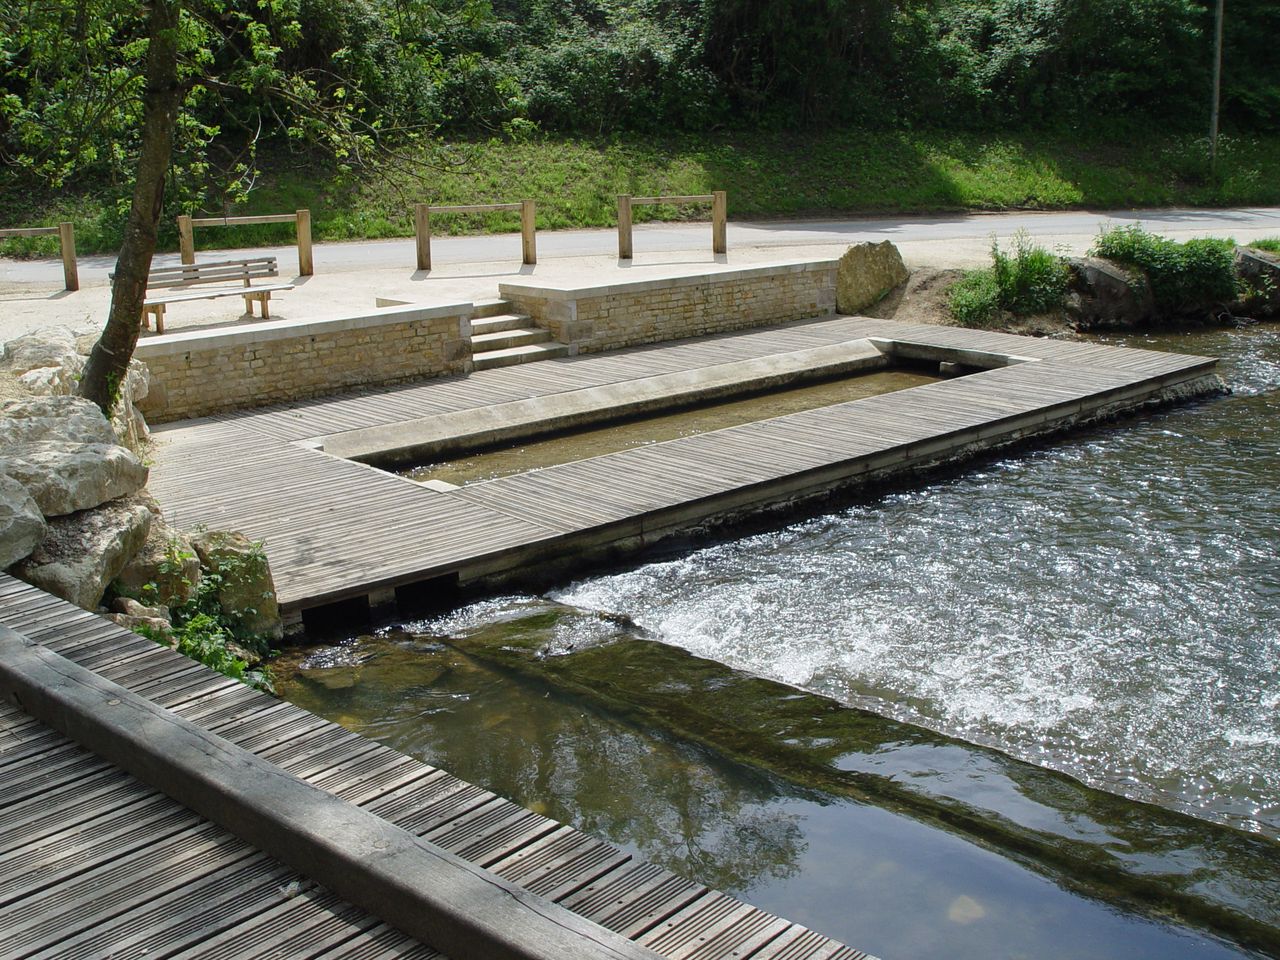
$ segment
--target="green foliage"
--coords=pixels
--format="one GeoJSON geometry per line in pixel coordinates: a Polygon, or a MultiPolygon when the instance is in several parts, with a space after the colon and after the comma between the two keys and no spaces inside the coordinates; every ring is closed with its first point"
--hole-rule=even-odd
{"type": "Polygon", "coordinates": [[[1251,242],[1249,246],[1259,250],[1280,254],[1280,238],[1263,238],[1251,242]]]}
{"type": "Polygon", "coordinates": [[[999,315],[1000,288],[993,269],[967,271],[949,290],[949,307],[954,318],[961,326],[980,328],[993,326],[999,315]]]}
{"type": "MultiPolygon", "coordinates": [[[[246,557],[223,560],[219,571],[205,570],[190,598],[184,602],[168,604],[173,631],[171,637],[165,637],[144,626],[137,632],[167,646],[172,641],[176,650],[231,678],[239,680],[255,688],[273,692],[272,680],[268,668],[251,670],[245,660],[235,655],[228,647],[229,642],[252,649],[261,654],[268,653],[266,641],[245,628],[245,619],[252,611],[225,611],[219,601],[219,594],[226,583],[245,574],[257,575],[266,561],[261,542],[246,557]]],[[[181,579],[186,591],[192,585],[182,576],[186,565],[195,556],[174,541],[169,544],[165,557],[157,567],[165,582],[144,584],[136,598],[145,604],[154,605],[170,600],[171,579],[181,579]]]]}
{"type": "Polygon", "coordinates": [[[1091,254],[1142,270],[1149,279],[1157,305],[1169,310],[1189,310],[1212,304],[1234,301],[1241,294],[1234,269],[1234,242],[1228,239],[1198,238],[1181,243],[1148,232],[1138,225],[1109,229],[1098,236],[1091,250],[1091,254]]]}
{"type": "Polygon", "coordinates": [[[1062,258],[1030,241],[1021,230],[1014,238],[1014,255],[1010,256],[1001,251],[996,241],[992,243],[993,272],[999,295],[1000,306],[1016,315],[1023,316],[1046,312],[1060,306],[1067,287],[1068,269],[1062,258]]]}
{"type": "Polygon", "coordinates": [[[1031,242],[1024,232],[1019,232],[1014,239],[1013,255],[1006,254],[993,239],[991,251],[993,263],[992,268],[967,272],[950,290],[949,305],[953,316],[961,325],[971,327],[986,327],[994,325],[1002,310],[1019,317],[1052,311],[1060,306],[1067,287],[1068,269],[1062,258],[1031,242]]]}

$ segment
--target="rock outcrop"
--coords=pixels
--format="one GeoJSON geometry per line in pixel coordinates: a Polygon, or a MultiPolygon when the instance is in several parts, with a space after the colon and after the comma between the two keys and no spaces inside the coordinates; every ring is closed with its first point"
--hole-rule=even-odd
{"type": "Polygon", "coordinates": [[[0,402],[0,447],[27,442],[62,441],[77,443],[117,444],[118,440],[112,427],[95,404],[83,398],[68,396],[53,396],[17,399],[0,402]]]}
{"type": "Polygon", "coordinates": [[[0,444],[0,472],[23,484],[46,517],[58,516],[92,508],[111,500],[137,492],[145,486],[149,471],[132,452],[116,444],[67,442],[55,440],[0,444]]]}
{"type": "Polygon", "coordinates": [[[1077,328],[1082,330],[1135,327],[1151,322],[1155,314],[1155,303],[1149,283],[1142,273],[1102,258],[1068,258],[1069,278],[1065,310],[1077,328]]]}
{"type": "Polygon", "coordinates": [[[153,514],[145,500],[130,495],[111,501],[96,508],[48,520],[48,532],[31,554],[10,568],[13,575],[87,610],[96,610],[108,585],[144,543],[153,520],[153,514]]]}
{"type": "Polygon", "coordinates": [[[168,606],[180,606],[195,597],[201,577],[200,563],[190,539],[157,517],[154,522],[142,547],[120,572],[115,581],[117,592],[130,596],[140,596],[147,590],[147,600],[168,606]]]}
{"type": "Polygon", "coordinates": [[[836,289],[837,312],[841,314],[856,314],[877,302],[897,286],[908,279],[909,273],[896,246],[887,240],[877,243],[864,242],[852,245],[839,260],[837,268],[836,289]]]}
{"type": "Polygon", "coordinates": [[[1238,247],[1235,252],[1235,273],[1244,283],[1247,291],[1239,307],[1240,312],[1246,312],[1260,319],[1280,316],[1280,257],[1254,248],[1238,247]]]}
{"type": "Polygon", "coordinates": [[[15,480],[0,474],[0,569],[4,569],[30,555],[45,537],[47,530],[47,524],[41,512],[25,486],[15,480]]]}
{"type": "Polygon", "coordinates": [[[226,616],[239,624],[243,632],[277,642],[283,637],[283,624],[280,614],[274,585],[266,559],[260,547],[240,533],[216,532],[211,531],[192,537],[192,543],[204,569],[222,578],[217,595],[220,606],[226,616]]]}
{"type": "Polygon", "coordinates": [[[5,343],[3,353],[4,364],[17,376],[34,370],[60,367],[68,363],[74,363],[79,356],[76,333],[65,327],[56,327],[18,337],[5,343]]]}

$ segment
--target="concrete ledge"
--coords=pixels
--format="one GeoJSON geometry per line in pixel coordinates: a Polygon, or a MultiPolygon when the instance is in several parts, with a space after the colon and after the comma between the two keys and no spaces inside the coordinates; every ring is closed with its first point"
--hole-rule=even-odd
{"type": "Polygon", "coordinates": [[[560,393],[345,432],[324,437],[320,447],[330,455],[385,465],[400,464],[460,450],[752,392],[888,366],[890,361],[881,343],[855,341],[560,393]]]}
{"type": "Polygon", "coordinates": [[[834,270],[838,261],[796,260],[746,267],[704,271],[696,273],[678,272],[601,285],[577,284],[550,281],[535,283],[505,282],[499,284],[500,297],[507,298],[529,296],[562,301],[592,298],[685,287],[708,283],[721,283],[781,275],[812,272],[823,270],[834,270]]]}
{"type": "Polygon", "coordinates": [[[354,805],[289,775],[283,770],[0,625],[0,693],[40,721],[381,919],[457,960],[608,958],[612,960],[654,960],[659,955],[490,873],[354,805]]]}
{"type": "Polygon", "coordinates": [[[256,324],[209,330],[179,332],[140,339],[133,356],[144,361],[153,357],[294,339],[309,336],[325,336],[395,324],[410,323],[449,316],[470,317],[474,307],[469,301],[439,306],[390,306],[365,314],[305,322],[287,320],[267,321],[256,324]]]}

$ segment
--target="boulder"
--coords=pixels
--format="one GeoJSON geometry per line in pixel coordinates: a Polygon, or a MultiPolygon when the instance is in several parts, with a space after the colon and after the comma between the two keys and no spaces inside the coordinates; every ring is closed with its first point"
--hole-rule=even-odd
{"type": "Polygon", "coordinates": [[[169,621],[170,617],[170,612],[167,606],[162,605],[148,606],[137,600],[128,597],[118,596],[113,599],[110,608],[112,612],[133,617],[157,619],[169,621]]]}
{"type": "Polygon", "coordinates": [[[6,366],[16,376],[36,369],[64,366],[66,362],[78,358],[76,334],[68,328],[59,327],[30,333],[7,342],[4,346],[3,359],[6,366]]]}
{"type": "Polygon", "coordinates": [[[14,565],[10,571],[14,576],[88,610],[96,610],[107,586],[144,543],[154,516],[144,501],[133,496],[119,498],[96,508],[49,520],[47,534],[30,556],[14,565]]]}
{"type": "Polygon", "coordinates": [[[909,273],[896,246],[887,240],[877,243],[864,242],[852,245],[838,261],[836,283],[836,311],[841,314],[855,314],[876,303],[897,286],[907,280],[909,273]]]}
{"type": "Polygon", "coordinates": [[[31,554],[46,536],[47,524],[39,508],[24,485],[0,473],[0,569],[4,569],[31,554]]]}
{"type": "Polygon", "coordinates": [[[93,443],[74,443],[63,441],[32,441],[0,446],[0,472],[24,484],[46,518],[94,508],[110,500],[136,492],[146,485],[149,471],[130,450],[115,444],[93,443]]]}
{"type": "Polygon", "coordinates": [[[96,405],[87,399],[71,396],[48,396],[0,401],[0,447],[31,441],[66,441],[76,443],[117,444],[117,438],[110,424],[96,405]]]}
{"type": "Polygon", "coordinates": [[[136,633],[141,633],[154,639],[172,644],[172,626],[167,619],[118,613],[106,614],[108,619],[129,630],[136,633]]]}
{"type": "Polygon", "coordinates": [[[69,396],[75,393],[79,374],[83,366],[81,359],[77,357],[74,362],[64,365],[35,368],[18,376],[19,383],[27,393],[38,396],[69,396]]]}
{"type": "Polygon", "coordinates": [[[192,543],[204,569],[222,579],[216,595],[224,616],[238,627],[238,635],[248,635],[278,642],[283,636],[283,627],[273,581],[266,558],[260,544],[254,544],[241,533],[210,531],[193,536],[192,543]]]}
{"type": "Polygon", "coordinates": [[[200,563],[189,538],[156,517],[142,547],[121,570],[114,583],[117,592],[128,596],[143,597],[147,600],[171,606],[180,606],[194,598],[201,576],[200,563]]]}
{"type": "Polygon", "coordinates": [[[1280,257],[1254,248],[1237,247],[1235,253],[1235,275],[1247,285],[1247,292],[1240,305],[1241,310],[1251,313],[1256,317],[1265,318],[1280,316],[1280,257]]]}
{"type": "Polygon", "coordinates": [[[1136,327],[1147,323],[1155,316],[1155,304],[1149,283],[1142,273],[1103,259],[1089,257],[1068,259],[1069,276],[1066,310],[1079,329],[1136,327]]]}

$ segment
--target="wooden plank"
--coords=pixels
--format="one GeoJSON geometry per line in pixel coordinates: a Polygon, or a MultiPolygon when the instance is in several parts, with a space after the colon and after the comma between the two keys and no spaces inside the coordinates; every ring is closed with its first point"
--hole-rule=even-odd
{"type": "Polygon", "coordinates": [[[500,212],[517,211],[521,210],[521,202],[508,203],[477,204],[465,205],[441,205],[432,204],[428,207],[432,213],[459,214],[468,213],[500,212]]]}
{"type": "Polygon", "coordinates": [[[297,218],[296,214],[261,215],[234,216],[203,218],[193,218],[190,223],[195,227],[229,226],[296,222],[297,218]]]}
{"type": "Polygon", "coordinates": [[[58,234],[59,229],[56,225],[52,227],[8,228],[0,229],[0,239],[34,237],[41,236],[54,235],[58,234]]]}

